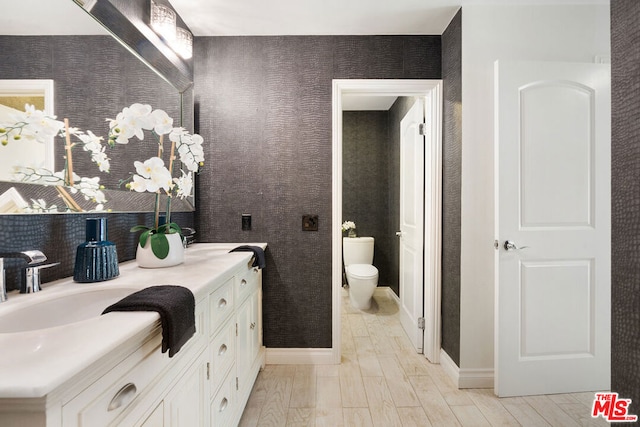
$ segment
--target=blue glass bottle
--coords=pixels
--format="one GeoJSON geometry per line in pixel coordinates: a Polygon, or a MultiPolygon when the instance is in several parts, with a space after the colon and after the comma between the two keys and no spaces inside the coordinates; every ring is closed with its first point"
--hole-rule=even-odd
{"type": "Polygon", "coordinates": [[[85,283],[104,281],[117,277],[119,273],[118,260],[116,246],[113,242],[107,241],[107,218],[87,218],[86,223],[86,242],[77,247],[74,274],[74,281],[85,283]]]}

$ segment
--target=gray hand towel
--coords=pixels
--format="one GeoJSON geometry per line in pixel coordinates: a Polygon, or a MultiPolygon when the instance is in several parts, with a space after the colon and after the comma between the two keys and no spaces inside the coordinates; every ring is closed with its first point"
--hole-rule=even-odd
{"type": "Polygon", "coordinates": [[[169,350],[169,357],[173,357],[180,349],[195,333],[195,301],[193,293],[185,287],[166,285],[162,286],[153,286],[134,293],[106,308],[102,314],[117,311],[157,311],[160,315],[162,326],[162,354],[169,350]]]}

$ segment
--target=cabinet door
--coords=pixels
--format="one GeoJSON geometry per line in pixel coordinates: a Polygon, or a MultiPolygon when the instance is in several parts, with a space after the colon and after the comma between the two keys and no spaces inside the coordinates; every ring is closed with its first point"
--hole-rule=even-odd
{"type": "Polygon", "coordinates": [[[160,427],[164,426],[163,415],[163,402],[160,403],[154,410],[140,426],[141,427],[160,427]]]}
{"type": "Polygon", "coordinates": [[[238,327],[237,344],[236,350],[237,356],[237,374],[240,388],[244,386],[245,376],[250,370],[258,354],[259,349],[260,331],[260,323],[258,318],[259,312],[259,292],[256,291],[248,297],[238,310],[236,319],[238,327]]]}
{"type": "Polygon", "coordinates": [[[205,405],[205,396],[209,395],[205,392],[206,374],[206,363],[203,353],[189,369],[164,400],[165,410],[164,427],[204,427],[208,425],[208,409],[205,405]]]}

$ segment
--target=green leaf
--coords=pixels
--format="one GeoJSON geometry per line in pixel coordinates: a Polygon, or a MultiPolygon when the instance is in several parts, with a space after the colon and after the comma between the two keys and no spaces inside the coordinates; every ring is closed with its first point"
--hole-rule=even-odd
{"type": "Polygon", "coordinates": [[[152,251],[156,257],[160,259],[164,259],[168,256],[169,250],[169,243],[167,238],[164,233],[155,233],[150,236],[150,242],[152,251]]]}
{"type": "Polygon", "coordinates": [[[160,233],[169,234],[178,233],[183,234],[181,233],[181,229],[177,224],[172,222],[168,224],[164,224],[158,227],[158,232],[160,233]]]}
{"type": "Polygon", "coordinates": [[[182,233],[181,229],[177,223],[171,222],[169,225],[171,232],[176,232],[182,234],[182,233]]]}
{"type": "Polygon", "coordinates": [[[143,232],[140,236],[139,240],[140,246],[144,248],[146,244],[148,238],[151,232],[151,230],[147,229],[147,230],[143,232]]]}

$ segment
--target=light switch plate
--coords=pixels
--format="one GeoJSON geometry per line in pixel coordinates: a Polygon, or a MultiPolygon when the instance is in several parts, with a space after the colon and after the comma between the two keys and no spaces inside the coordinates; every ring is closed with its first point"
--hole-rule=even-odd
{"type": "Polygon", "coordinates": [[[247,231],[251,230],[251,214],[242,214],[242,229],[243,231],[247,231]]]}

